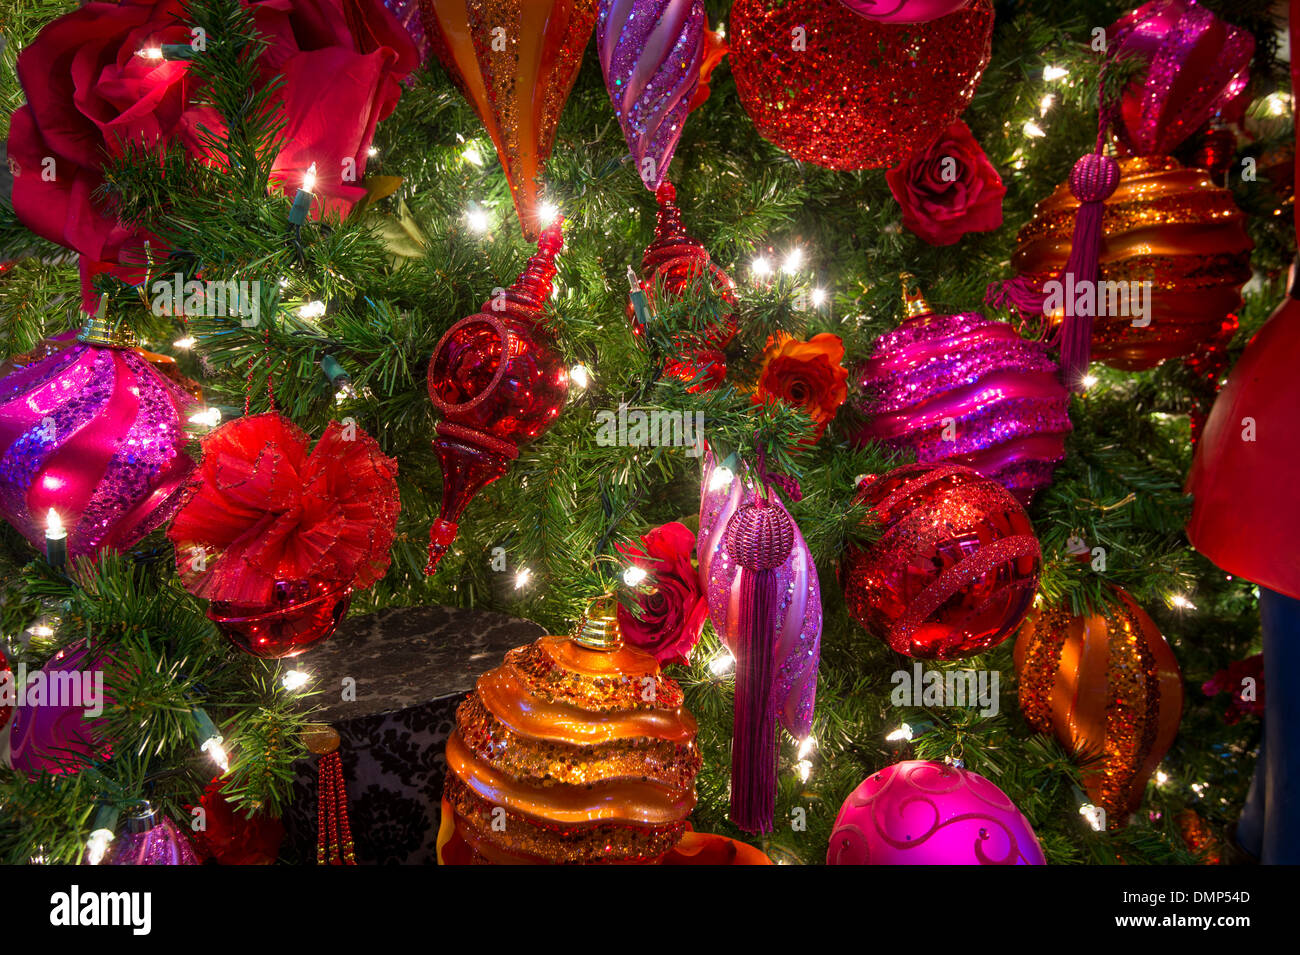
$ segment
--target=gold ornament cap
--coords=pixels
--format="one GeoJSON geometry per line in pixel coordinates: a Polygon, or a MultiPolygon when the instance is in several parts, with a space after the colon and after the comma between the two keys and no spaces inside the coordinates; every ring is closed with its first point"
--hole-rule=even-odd
{"type": "Polygon", "coordinates": [[[905,319],[918,318],[933,314],[913,275],[904,271],[900,276],[902,287],[902,302],[905,319]]]}
{"type": "Polygon", "coordinates": [[[591,601],[581,624],[572,639],[576,643],[585,648],[604,651],[613,651],[622,647],[623,642],[617,614],[619,602],[614,594],[606,593],[591,601]]]}
{"type": "Polygon", "coordinates": [[[78,342],[99,346],[122,349],[137,347],[138,341],[133,331],[124,325],[110,321],[107,317],[108,294],[101,294],[95,315],[91,316],[77,337],[78,342]]]}

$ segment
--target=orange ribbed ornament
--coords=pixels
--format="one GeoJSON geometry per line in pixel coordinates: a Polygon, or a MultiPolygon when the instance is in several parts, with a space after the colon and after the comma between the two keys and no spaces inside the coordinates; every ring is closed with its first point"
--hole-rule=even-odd
{"type": "MultiPolygon", "coordinates": [[[[1152,282],[1148,315],[1110,314],[1093,317],[1091,359],[1122,370],[1147,370],[1168,359],[1188,357],[1217,332],[1227,316],[1241,306],[1241,288],[1251,275],[1250,253],[1254,245],[1244,230],[1245,215],[1235,206],[1230,192],[1215,185],[1206,171],[1185,167],[1171,157],[1151,156],[1120,159],[1120,184],[1105,204],[1099,278],[1104,282],[1152,282]],[[1133,325],[1134,318],[1150,320],[1146,325],[1133,325]]],[[[1064,183],[1037,205],[1033,218],[1020,231],[1012,265],[1036,286],[1058,277],[1069,255],[1075,216],[1079,203],[1064,183]]]]}
{"type": "Polygon", "coordinates": [[[1021,710],[1027,722],[1039,732],[1052,733],[1083,767],[1082,780],[1093,802],[1105,810],[1108,828],[1120,827],[1139,806],[1147,783],[1177,733],[1183,702],[1182,676],[1172,650],[1150,617],[1121,589],[1119,605],[1104,614],[1076,616],[1063,608],[1035,608],[1020,629],[1014,652],[1021,710]]]}
{"type": "Polygon", "coordinates": [[[456,727],[447,743],[444,805],[451,810],[456,834],[467,844],[476,862],[499,864],[596,863],[656,863],[681,840],[696,800],[694,785],[701,761],[695,742],[697,723],[683,705],[681,687],[661,674],[654,657],[621,643],[613,602],[606,602],[593,611],[575,637],[549,636],[507,653],[504,665],[481,676],[473,693],[457,708],[456,727]]]}

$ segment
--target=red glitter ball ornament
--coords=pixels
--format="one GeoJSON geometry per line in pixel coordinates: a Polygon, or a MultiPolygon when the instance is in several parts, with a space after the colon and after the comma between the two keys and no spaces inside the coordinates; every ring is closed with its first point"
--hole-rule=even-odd
{"type": "Polygon", "coordinates": [[[761,135],[798,159],[837,170],[889,167],[926,145],[954,121],[967,106],[990,59],[994,15],[990,0],[977,0],[968,7],[926,23],[908,24],[881,23],[861,17],[841,4],[815,0],[736,0],[731,10],[731,61],[741,102],[761,135]]]}
{"type": "Polygon", "coordinates": [[[1037,587],[1042,555],[1027,514],[1011,493],[997,483],[963,466],[912,464],[863,482],[858,498],[881,524],[882,534],[870,548],[851,544],[842,559],[841,579],[848,611],[857,622],[901,653],[920,659],[954,659],[974,655],[998,645],[1016,629],[1030,608],[1037,587]]]}

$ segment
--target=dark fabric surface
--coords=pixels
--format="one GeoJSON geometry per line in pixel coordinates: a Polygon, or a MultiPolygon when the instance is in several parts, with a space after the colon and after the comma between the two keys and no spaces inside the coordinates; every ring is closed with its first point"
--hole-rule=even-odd
{"type": "MultiPolygon", "coordinates": [[[[306,700],[319,708],[314,717],[337,728],[358,864],[434,864],[440,800],[445,767],[444,746],[453,725],[455,709],[481,673],[498,666],[507,650],[533,641],[544,632],[537,624],[489,612],[443,607],[420,607],[385,610],[347,620],[332,639],[292,663],[311,674],[319,694],[306,700]],[[355,685],[355,700],[346,690],[355,685]]],[[[314,864],[316,839],[316,758],[298,763],[292,803],[285,817],[286,837],[280,858],[284,861],[314,864]]]]}

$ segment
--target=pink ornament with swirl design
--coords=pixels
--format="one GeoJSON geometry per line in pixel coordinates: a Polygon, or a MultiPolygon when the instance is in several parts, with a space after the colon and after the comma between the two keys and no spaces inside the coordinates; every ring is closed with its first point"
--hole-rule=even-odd
{"type": "Polygon", "coordinates": [[[1036,492],[1049,484],[1056,465],[1064,458],[1065,435],[1072,429],[1068,416],[1069,394],[1057,378],[1058,368],[1043,343],[1024,339],[1008,324],[987,319],[979,313],[934,314],[917,291],[904,289],[905,322],[876,341],[871,355],[854,372],[859,391],[858,407],[866,419],[854,442],[878,441],[894,449],[912,450],[920,463],[950,463],[968,466],[1010,490],[1022,504],[1028,504],[1036,492]]]}
{"type": "MultiPolygon", "coordinates": [[[[775,678],[771,702],[782,725],[796,738],[806,737],[810,731],[815,698],[822,625],[822,609],[817,572],[802,535],[795,526],[793,544],[789,558],[776,569],[780,609],[775,622],[775,678]]],[[[734,653],[738,645],[741,600],[739,567],[727,550],[726,529],[733,514],[744,504],[753,504],[757,495],[752,479],[745,475],[728,477],[728,471],[719,468],[710,450],[706,452],[701,485],[700,528],[697,540],[700,580],[708,596],[709,612],[715,629],[734,653]]],[[[782,503],[772,494],[773,506],[784,510],[782,503]]]]}
{"type": "Polygon", "coordinates": [[[1180,144],[1238,96],[1249,82],[1248,68],[1254,52],[1255,39],[1248,32],[1228,24],[1193,0],[1155,0],[1125,14],[1108,29],[1110,58],[1118,60],[1134,56],[1149,62],[1147,70],[1128,82],[1113,126],[1123,148],[1136,155],[1164,155],[1172,153],[1180,144]]]}
{"type": "Polygon", "coordinates": [[[916,23],[927,22],[964,8],[969,5],[970,0],[839,0],[843,5],[863,17],[875,21],[885,23],[916,23]]]}
{"type": "Polygon", "coordinates": [[[939,762],[912,760],[892,765],[870,776],[849,795],[836,818],[827,853],[828,865],[1046,865],[1045,858],[1031,825],[1006,794],[990,781],[971,771],[939,762]]]}
{"type": "Polygon", "coordinates": [[[53,508],[67,529],[67,556],[94,555],[99,549],[124,550],[169,519],[179,501],[179,490],[195,464],[184,450],[187,439],[183,426],[195,403],[192,397],[162,375],[121,336],[112,342],[92,335],[91,341],[80,341],[19,369],[0,380],[0,513],[36,547],[44,550],[47,513],[53,508]]]}
{"type": "Polygon", "coordinates": [[[597,22],[597,47],[608,93],[642,180],[650,190],[657,189],[664,180],[700,78],[700,65],[704,54],[705,14],[702,0],[601,0],[597,22]]]}

